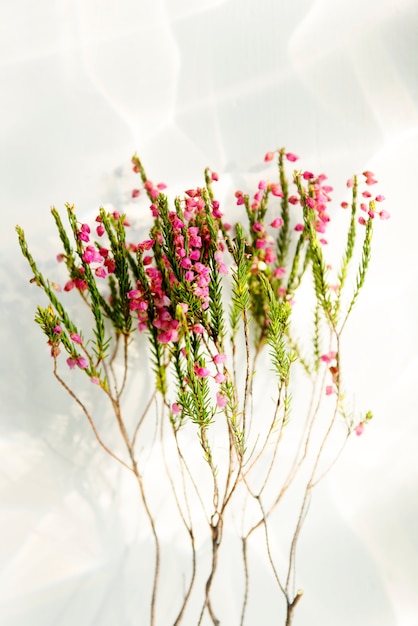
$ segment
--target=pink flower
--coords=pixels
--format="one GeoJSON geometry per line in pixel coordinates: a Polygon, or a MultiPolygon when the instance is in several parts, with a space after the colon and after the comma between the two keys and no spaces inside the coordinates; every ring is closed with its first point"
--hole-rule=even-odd
{"type": "Polygon", "coordinates": [[[82,343],[82,339],[78,333],[71,333],[70,336],[71,340],[76,343],[81,345],[82,343]]]}
{"type": "Polygon", "coordinates": [[[385,199],[386,198],[382,195],[380,194],[376,196],[375,201],[380,202],[384,201],[385,199]]]}
{"type": "Polygon", "coordinates": [[[289,152],[285,154],[288,161],[293,162],[297,161],[299,157],[293,153],[289,152]]]}
{"type": "Polygon", "coordinates": [[[74,281],[70,280],[65,284],[64,288],[64,292],[65,290],[67,292],[72,290],[75,286],[75,285],[74,281]]]}
{"type": "Polygon", "coordinates": [[[284,195],[282,190],[279,184],[275,183],[273,183],[270,185],[270,189],[273,196],[278,197],[283,197],[284,195]]]}
{"type": "Polygon", "coordinates": [[[387,211],[383,210],[379,212],[379,215],[380,219],[388,219],[390,218],[390,214],[387,211]]]}
{"type": "Polygon", "coordinates": [[[347,180],[346,185],[348,188],[352,188],[354,185],[354,178],[351,178],[347,180]]]}
{"type": "Polygon", "coordinates": [[[179,414],[181,412],[181,408],[178,403],[173,403],[171,407],[172,413],[175,414],[179,414]]]}
{"type": "Polygon", "coordinates": [[[263,180],[260,180],[258,184],[258,188],[259,190],[263,190],[267,188],[268,184],[267,185],[267,181],[263,180]]]}
{"type": "Polygon", "coordinates": [[[100,383],[100,381],[98,377],[96,376],[92,376],[90,379],[92,384],[99,385],[100,383]]]}
{"type": "Polygon", "coordinates": [[[309,180],[315,177],[313,173],[309,171],[304,171],[303,174],[303,179],[305,180],[309,180]]]}
{"type": "Polygon", "coordinates": [[[84,357],[78,357],[77,360],[77,365],[82,369],[87,369],[89,365],[89,364],[86,358],[84,357]]]}
{"type": "Polygon", "coordinates": [[[341,206],[343,209],[347,209],[349,206],[350,205],[346,202],[341,202],[341,206]]]}
{"type": "Polygon", "coordinates": [[[304,225],[300,223],[297,223],[295,227],[295,231],[300,232],[304,230],[304,225]]]}
{"type": "Polygon", "coordinates": [[[364,424],[365,423],[361,422],[355,427],[355,432],[357,436],[359,436],[363,434],[364,430],[364,424]]]}
{"type": "Polygon", "coordinates": [[[219,408],[223,408],[227,405],[228,399],[223,393],[219,392],[216,395],[217,404],[219,408]]]}
{"type": "Polygon", "coordinates": [[[103,267],[97,267],[95,270],[95,275],[100,278],[105,278],[107,275],[106,269],[103,267]]]}
{"type": "Polygon", "coordinates": [[[174,329],[169,329],[171,330],[164,331],[159,334],[157,338],[158,342],[162,344],[167,344],[171,342],[177,342],[179,338],[179,336],[178,331],[174,329]]]}
{"type": "Polygon", "coordinates": [[[97,234],[99,237],[103,235],[105,233],[105,229],[103,225],[104,224],[99,224],[96,229],[97,234]]]}
{"type": "Polygon", "coordinates": [[[361,225],[365,226],[366,225],[366,221],[364,217],[360,216],[358,219],[358,223],[361,225]]]}
{"type": "Polygon", "coordinates": [[[334,387],[332,385],[328,385],[327,387],[326,385],[325,391],[326,395],[332,395],[334,392],[334,387]]]}
{"type": "Polygon", "coordinates": [[[140,190],[138,189],[133,189],[132,192],[132,198],[137,198],[140,194],[140,190]]]}
{"type": "Polygon", "coordinates": [[[270,225],[274,228],[278,228],[282,226],[283,225],[283,221],[282,218],[278,217],[272,221],[270,225]]]}
{"type": "Polygon", "coordinates": [[[205,367],[201,366],[198,366],[197,363],[194,367],[194,371],[197,376],[201,378],[205,378],[209,376],[210,375],[210,371],[205,367]]]}
{"type": "Polygon", "coordinates": [[[273,276],[279,279],[283,278],[284,277],[286,273],[286,269],[283,267],[277,267],[273,272],[273,276]]]}
{"type": "Polygon", "coordinates": [[[330,351],[329,353],[321,355],[320,358],[320,360],[326,363],[329,363],[334,360],[336,356],[336,352],[334,351],[330,351]]]}
{"type": "Polygon", "coordinates": [[[223,373],[219,372],[214,376],[214,378],[215,382],[219,384],[220,384],[226,381],[226,377],[223,373]]]}
{"type": "Polygon", "coordinates": [[[267,152],[265,155],[264,160],[265,162],[269,162],[273,160],[274,158],[274,152],[267,152]]]}
{"type": "Polygon", "coordinates": [[[227,355],[223,353],[217,353],[213,358],[214,363],[216,364],[220,364],[225,362],[227,358],[227,355]]]}
{"type": "Polygon", "coordinates": [[[66,362],[68,366],[70,369],[74,369],[76,365],[77,364],[75,359],[73,358],[67,358],[66,362]]]}
{"type": "Polygon", "coordinates": [[[60,335],[62,332],[62,327],[60,325],[56,325],[53,329],[53,330],[55,334],[60,335]]]}

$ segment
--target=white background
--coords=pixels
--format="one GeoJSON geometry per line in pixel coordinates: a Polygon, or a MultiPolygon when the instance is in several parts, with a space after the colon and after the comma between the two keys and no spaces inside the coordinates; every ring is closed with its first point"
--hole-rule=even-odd
{"type": "MultiPolygon", "coordinates": [[[[349,366],[359,405],[372,405],[376,418],[362,437],[352,441],[338,466],[318,490],[304,535],[299,573],[305,592],[294,625],[418,626],[418,437],[416,392],[418,375],[417,220],[416,196],[418,120],[417,42],[418,6],[415,0],[199,0],[39,0],[0,0],[0,182],[1,439],[0,562],[1,623],[7,626],[128,626],[146,623],[135,578],[146,561],[146,543],[126,502],[125,481],[96,448],[84,420],[50,375],[50,358],[43,338],[32,321],[38,295],[18,250],[14,229],[16,222],[23,226],[36,256],[52,266],[57,247],[48,207],[74,201],[81,216],[110,201],[119,208],[130,198],[130,156],[138,151],[152,179],[180,188],[198,184],[205,165],[236,180],[260,164],[265,152],[283,146],[301,155],[308,169],[326,172],[342,195],[347,176],[368,169],[375,171],[392,221],[377,224],[375,254],[366,291],[362,296],[348,332],[351,354],[349,366]]],[[[273,624],[269,604],[261,602],[254,624],[273,624]]],[[[234,585],[227,570],[224,583],[233,595],[234,585]]],[[[231,609],[228,626],[239,622],[231,609]]]]}

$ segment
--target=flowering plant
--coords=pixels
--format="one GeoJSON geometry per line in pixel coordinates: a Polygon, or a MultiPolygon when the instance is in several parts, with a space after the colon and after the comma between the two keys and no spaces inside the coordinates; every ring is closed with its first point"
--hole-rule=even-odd
{"type": "Polygon", "coordinates": [[[330,188],[325,176],[302,170],[286,171],[299,157],[282,149],[265,155],[265,162],[277,161],[278,181],[261,180],[253,197],[237,190],[234,199],[245,215],[246,224],[228,225],[214,191],[217,174],[206,169],[204,186],[190,189],[170,207],[164,184],[153,185],[138,158],[133,157],[133,168],[142,180],[131,196],[148,195],[153,221],[148,237],[139,241],[124,215],[100,209],[94,226],[78,221],[73,205],[67,205],[68,232],[57,209],[51,209],[62,245],[58,260],[64,263],[69,277],[63,288],[44,277],[29,251],[23,230],[17,226],[20,247],[34,274],[31,281],[43,289],[49,302],[37,308],[35,320],[46,334],[53,361],[53,374],[85,414],[102,449],[133,474],[154,543],[154,560],[149,591],[149,624],[157,624],[159,588],[163,552],[160,535],[162,521],[152,507],[150,493],[152,477],[142,451],[149,423],[161,441],[151,451],[162,469],[158,478],[169,486],[179,526],[189,541],[188,581],[170,617],[171,623],[221,624],[213,588],[226,531],[237,528],[242,548],[242,598],[239,623],[244,625],[252,594],[248,551],[254,538],[262,536],[272,576],[282,597],[285,625],[290,626],[303,592],[295,587],[295,555],[312,490],[335,462],[351,433],[361,434],[372,416],[370,411],[357,415],[351,410],[341,363],[343,330],[363,285],[370,262],[374,218],[386,219],[390,215],[379,207],[384,198],[369,191],[376,181],[371,171],[347,181],[352,200],[341,204],[348,211],[346,232],[336,272],[327,261],[330,188]],[[123,443],[113,447],[104,440],[94,407],[83,401],[70,372],[61,369],[81,370],[108,401],[123,443]],[[270,541],[280,519],[278,506],[291,488],[298,506],[292,522],[286,563],[276,556],[270,541]],[[130,375],[143,374],[150,365],[156,384],[144,401],[140,417],[125,414],[124,398],[130,375]],[[65,292],[76,290],[90,313],[88,328],[81,327],[65,303],[65,292]],[[211,543],[211,562],[200,565],[199,545],[206,537],[211,543]],[[139,333],[147,337],[149,361],[145,361],[134,340],[139,333]],[[294,380],[310,380],[310,397],[299,397],[294,380]],[[298,294],[303,293],[302,325],[297,323],[298,294]],[[206,573],[201,587],[199,566],[206,573]],[[291,408],[296,403],[297,415],[291,417],[291,408]]]}

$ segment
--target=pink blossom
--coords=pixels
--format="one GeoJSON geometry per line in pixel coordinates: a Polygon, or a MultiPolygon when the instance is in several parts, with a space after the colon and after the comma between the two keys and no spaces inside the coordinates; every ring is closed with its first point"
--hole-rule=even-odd
{"type": "Polygon", "coordinates": [[[77,365],[82,369],[87,369],[89,365],[89,364],[86,358],[84,357],[78,357],[77,360],[77,365]]]}
{"type": "Polygon", "coordinates": [[[320,358],[320,360],[326,363],[329,363],[334,360],[336,356],[336,352],[334,351],[330,351],[329,353],[321,355],[320,358]]]}
{"type": "Polygon", "coordinates": [[[219,372],[214,376],[214,378],[215,382],[219,384],[224,382],[226,381],[226,377],[223,373],[219,372]]]}
{"type": "Polygon", "coordinates": [[[380,219],[388,219],[390,218],[390,214],[387,211],[383,210],[379,212],[379,215],[380,219]]]}
{"type": "Polygon", "coordinates": [[[380,202],[384,201],[385,200],[385,196],[384,196],[380,194],[375,197],[375,201],[380,202]]]}
{"type": "Polygon", "coordinates": [[[171,406],[172,413],[175,414],[179,414],[181,412],[181,408],[178,403],[173,403],[171,406]]]}
{"type": "Polygon", "coordinates": [[[131,194],[132,196],[132,198],[137,198],[140,194],[140,190],[138,189],[133,189],[131,194]]]}
{"type": "Polygon", "coordinates": [[[103,235],[105,232],[105,226],[104,228],[103,224],[99,224],[96,229],[97,234],[99,237],[103,235]]]}
{"type": "Polygon", "coordinates": [[[226,361],[227,357],[227,355],[223,353],[217,353],[213,358],[214,363],[216,364],[220,364],[226,361]]]}
{"type": "Polygon", "coordinates": [[[166,344],[172,342],[177,342],[179,338],[179,336],[178,331],[174,329],[169,329],[171,330],[163,331],[159,334],[157,338],[158,342],[162,344],[166,344]]]}
{"type": "Polygon", "coordinates": [[[265,229],[264,228],[263,224],[259,222],[255,222],[252,228],[254,232],[261,232],[265,229]]]}
{"type": "Polygon", "coordinates": [[[347,209],[349,206],[350,205],[346,202],[341,202],[341,206],[343,209],[347,209]]]}
{"type": "Polygon", "coordinates": [[[289,152],[285,154],[288,161],[293,162],[297,161],[299,157],[293,153],[289,152]]]}
{"type": "Polygon", "coordinates": [[[299,203],[299,197],[295,195],[293,195],[288,198],[288,202],[293,205],[295,205],[299,203]]]}
{"type": "Polygon", "coordinates": [[[258,189],[260,190],[264,190],[266,189],[268,185],[267,181],[263,180],[260,180],[258,184],[258,189]]]}
{"type": "Polygon", "coordinates": [[[325,389],[325,394],[328,395],[332,395],[334,392],[335,391],[333,386],[331,385],[327,385],[325,389]]]}
{"type": "Polygon", "coordinates": [[[60,325],[56,325],[53,329],[53,330],[55,334],[60,335],[62,332],[62,327],[60,325]]]}
{"type": "Polygon", "coordinates": [[[78,333],[71,333],[70,336],[71,340],[76,343],[80,345],[83,343],[82,340],[82,339],[78,333]]]}
{"type": "Polygon", "coordinates": [[[95,275],[100,278],[105,278],[107,275],[106,269],[103,267],[97,267],[95,270],[95,275]]]}
{"type": "Polygon", "coordinates": [[[270,185],[270,189],[273,196],[278,197],[283,197],[284,195],[282,190],[279,184],[275,183],[271,183],[270,185]]]}
{"type": "Polygon", "coordinates": [[[301,223],[297,223],[295,227],[295,231],[300,232],[304,230],[304,225],[301,223]]]}
{"type": "Polygon", "coordinates": [[[74,281],[70,280],[65,284],[64,288],[64,292],[65,290],[67,292],[72,290],[73,288],[74,290],[75,285],[74,281]]]}
{"type": "Polygon", "coordinates": [[[273,272],[273,276],[279,279],[283,278],[285,276],[286,272],[286,268],[282,267],[277,267],[273,272]]]}
{"type": "Polygon", "coordinates": [[[309,180],[314,178],[315,177],[313,173],[309,171],[304,171],[303,174],[303,179],[305,180],[309,180]]]}
{"type": "Polygon", "coordinates": [[[278,228],[282,226],[283,225],[283,221],[282,218],[278,217],[272,221],[270,225],[274,228],[278,228]]]}
{"type": "Polygon", "coordinates": [[[75,359],[73,358],[67,358],[66,362],[68,366],[70,369],[74,369],[77,363],[75,359]]]}
{"type": "Polygon", "coordinates": [[[219,177],[217,173],[215,172],[211,172],[211,180],[214,181],[218,181],[219,179],[219,177]]]}
{"type": "Polygon", "coordinates": [[[217,404],[219,408],[223,408],[227,405],[228,401],[227,395],[226,397],[222,392],[218,392],[216,395],[217,404]]]}
{"type": "Polygon", "coordinates": [[[201,378],[205,378],[209,376],[210,375],[210,371],[205,367],[195,364],[194,369],[194,371],[197,376],[201,378]]]}
{"type": "Polygon", "coordinates": [[[264,157],[264,161],[267,162],[269,162],[273,160],[274,158],[274,152],[267,152],[264,157]]]}
{"type": "Polygon", "coordinates": [[[100,381],[98,377],[96,376],[92,376],[90,379],[92,384],[99,385],[100,383],[100,381]]]}
{"type": "Polygon", "coordinates": [[[358,223],[364,226],[366,225],[366,221],[364,217],[360,216],[358,219],[358,223]]]}
{"type": "Polygon", "coordinates": [[[348,188],[352,188],[354,185],[354,178],[351,178],[347,180],[346,185],[348,188]]]}
{"type": "Polygon", "coordinates": [[[363,434],[364,430],[364,424],[365,423],[361,422],[355,427],[355,432],[357,436],[359,436],[363,434]]]}
{"type": "Polygon", "coordinates": [[[203,335],[204,333],[204,328],[201,324],[197,323],[191,327],[191,331],[196,334],[203,335]]]}

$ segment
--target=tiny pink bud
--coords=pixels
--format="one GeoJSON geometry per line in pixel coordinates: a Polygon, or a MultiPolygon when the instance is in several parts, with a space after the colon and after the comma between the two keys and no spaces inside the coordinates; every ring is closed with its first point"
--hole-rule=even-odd
{"type": "Polygon", "coordinates": [[[274,228],[278,228],[282,226],[283,224],[283,219],[279,217],[277,217],[272,221],[270,225],[274,228]]]}
{"type": "Polygon", "coordinates": [[[264,161],[267,162],[269,162],[273,160],[274,158],[274,152],[267,152],[264,157],[264,161]]]}
{"type": "Polygon", "coordinates": [[[70,336],[71,340],[76,343],[81,345],[83,343],[82,340],[81,336],[77,333],[71,333],[70,336]]]}
{"type": "Polygon", "coordinates": [[[228,401],[227,396],[220,392],[219,392],[216,394],[217,404],[219,408],[224,408],[227,404],[228,401]]]}
{"type": "Polygon", "coordinates": [[[379,215],[380,219],[384,219],[383,220],[391,218],[390,217],[390,213],[385,210],[383,210],[379,212],[379,215]]]}
{"type": "Polygon", "coordinates": [[[365,423],[361,422],[355,427],[355,432],[357,436],[359,436],[363,434],[364,430],[364,424],[365,423]]]}
{"type": "Polygon", "coordinates": [[[314,174],[312,172],[308,171],[304,171],[303,174],[304,181],[305,180],[309,180],[313,178],[314,178],[314,174]]]}
{"type": "Polygon", "coordinates": [[[100,381],[98,377],[96,376],[92,376],[90,379],[92,384],[99,385],[100,383],[100,381]]]}
{"type": "Polygon", "coordinates": [[[376,196],[375,201],[380,202],[384,201],[385,200],[385,196],[384,196],[380,194],[376,196]]]}
{"type": "Polygon", "coordinates": [[[293,153],[289,152],[285,154],[288,161],[293,162],[297,161],[299,157],[293,153]]]}
{"type": "Polygon", "coordinates": [[[140,194],[140,190],[138,189],[133,189],[132,192],[132,198],[137,198],[140,194]]]}
{"type": "Polygon", "coordinates": [[[352,188],[354,185],[354,178],[349,178],[346,183],[346,185],[348,188],[352,188]]]}
{"type": "Polygon", "coordinates": [[[89,364],[88,363],[87,359],[83,357],[78,357],[77,360],[77,365],[82,369],[87,369],[89,364]]]}
{"type": "Polygon", "coordinates": [[[328,395],[332,395],[334,392],[334,387],[331,385],[327,385],[325,389],[325,394],[328,395]]]}
{"type": "Polygon", "coordinates": [[[178,403],[173,403],[171,407],[172,413],[175,414],[179,414],[181,412],[181,408],[178,403]]]}
{"type": "Polygon", "coordinates": [[[220,364],[226,361],[227,357],[227,355],[223,353],[217,353],[213,358],[214,363],[216,364],[220,364]]]}
{"type": "Polygon", "coordinates": [[[53,329],[53,330],[55,334],[60,335],[62,332],[62,327],[60,325],[56,325],[53,329]]]}

